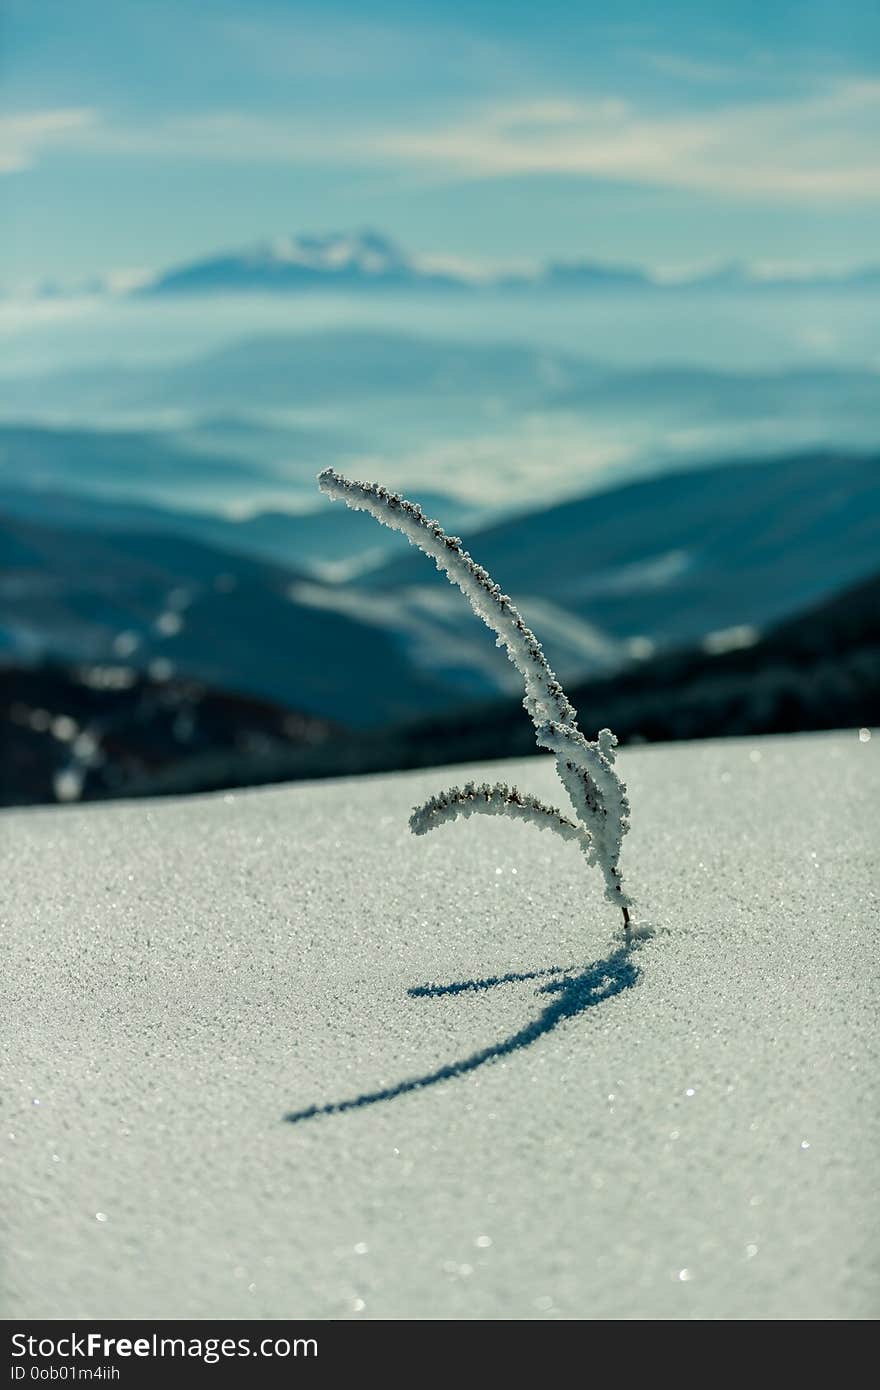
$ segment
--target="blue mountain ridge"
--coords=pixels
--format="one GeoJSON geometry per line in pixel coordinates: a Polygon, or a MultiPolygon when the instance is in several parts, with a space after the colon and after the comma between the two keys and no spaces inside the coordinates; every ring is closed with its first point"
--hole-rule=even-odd
{"type": "Polygon", "coordinates": [[[346,233],[293,236],[207,256],[163,270],[130,292],[139,296],[233,292],[293,293],[325,288],[361,291],[410,289],[478,292],[487,288],[570,292],[633,291],[675,292],[680,290],[757,292],[815,289],[831,290],[860,289],[880,286],[880,266],[871,265],[840,272],[757,273],[741,261],[680,277],[661,277],[639,266],[609,264],[587,258],[549,261],[531,272],[496,271],[474,275],[455,270],[437,269],[436,259],[412,256],[386,235],[373,230],[346,233]]]}

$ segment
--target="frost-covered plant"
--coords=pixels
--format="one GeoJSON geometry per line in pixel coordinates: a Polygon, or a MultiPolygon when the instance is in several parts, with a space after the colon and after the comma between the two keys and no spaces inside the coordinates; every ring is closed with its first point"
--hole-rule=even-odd
{"type": "Polygon", "coordinates": [[[576,841],[590,864],[602,869],[607,899],[621,909],[628,934],[632,901],[624,890],[619,865],[622,839],[629,827],[629,806],[624,785],[614,767],[617,740],[608,728],[600,731],[596,743],[589,742],[577,727],[576,713],[546,659],[540,644],[511,601],[463,548],[459,538],[446,535],[440,525],[426,516],[419,507],[378,484],[350,480],[328,467],[318,477],[319,488],[333,500],[342,500],[353,509],[364,510],[423,550],[463,593],[480,619],[492,630],[525,681],[524,705],[535,727],[537,743],[555,754],[557,772],[572,804],[579,824],[534,797],[504,784],[452,787],[414,810],[409,822],[413,833],[422,834],[440,824],[477,813],[507,815],[556,832],[564,839],[576,841]]]}

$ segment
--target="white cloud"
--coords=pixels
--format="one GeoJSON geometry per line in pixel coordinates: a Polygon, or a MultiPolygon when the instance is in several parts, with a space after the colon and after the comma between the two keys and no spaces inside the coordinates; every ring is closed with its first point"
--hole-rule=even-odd
{"type": "MultiPolygon", "coordinates": [[[[744,77],[742,63],[708,61],[672,53],[656,52],[644,55],[648,66],[663,74],[685,82],[713,86],[719,83],[741,83],[744,77]]],[[[770,56],[758,50],[750,53],[747,59],[750,66],[762,66],[770,56]]]]}
{"type": "Polygon", "coordinates": [[[180,158],[230,162],[242,161],[281,162],[306,158],[312,148],[307,134],[298,121],[251,116],[244,111],[220,111],[153,118],[145,125],[132,125],[116,120],[102,120],[84,130],[77,147],[86,153],[152,157],[174,160],[180,158]]]}
{"type": "Polygon", "coordinates": [[[626,102],[610,99],[590,103],[553,100],[492,107],[441,128],[387,132],[372,143],[374,154],[424,167],[434,167],[459,176],[478,178],[548,174],[590,177],[770,200],[851,200],[880,198],[880,163],[876,155],[876,133],[880,110],[880,81],[857,80],[839,84],[806,98],[679,112],[643,112],[626,102]]]}
{"type": "Polygon", "coordinates": [[[92,153],[206,161],[399,168],[421,175],[473,179],[554,174],[773,201],[854,202],[880,200],[880,165],[875,150],[880,111],[880,81],[850,78],[796,99],[657,111],[605,93],[589,101],[556,95],[485,106],[441,125],[424,123],[383,129],[340,113],[336,124],[318,124],[301,114],[268,116],[233,109],[164,117],[142,126],[98,119],[96,112],[79,109],[36,112],[0,120],[0,170],[27,167],[44,148],[58,146],[92,153]]]}
{"type": "Polygon", "coordinates": [[[30,167],[39,153],[46,148],[66,143],[89,127],[95,121],[95,112],[84,108],[64,108],[35,111],[0,117],[0,173],[9,173],[30,167]]]}

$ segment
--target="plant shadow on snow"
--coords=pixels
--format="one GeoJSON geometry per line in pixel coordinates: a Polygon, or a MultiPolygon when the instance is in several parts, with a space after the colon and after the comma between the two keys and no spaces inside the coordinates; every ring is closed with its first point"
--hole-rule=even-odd
{"type": "Polygon", "coordinates": [[[602,1003],[636,984],[641,972],[633,962],[631,947],[622,947],[578,974],[563,973],[559,966],[519,974],[515,973],[442,985],[423,985],[408,990],[410,998],[428,998],[487,990],[503,984],[533,980],[549,975],[560,976],[539,987],[537,993],[551,996],[551,1000],[538,1017],[510,1037],[419,1077],[404,1080],[398,1084],[341,1101],[315,1105],[288,1114],[284,1119],[293,1124],[321,1115],[337,1114],[392,1100],[404,1094],[464,1075],[490,1062],[529,1046],[562,1022],[602,1003]]]}

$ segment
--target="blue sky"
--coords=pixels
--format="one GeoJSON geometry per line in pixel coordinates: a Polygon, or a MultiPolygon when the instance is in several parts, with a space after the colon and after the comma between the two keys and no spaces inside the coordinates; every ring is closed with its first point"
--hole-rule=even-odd
{"type": "Polygon", "coordinates": [[[121,268],[158,268],[220,248],[297,232],[377,226],[411,249],[489,265],[580,255],[680,269],[739,257],[761,263],[841,266],[875,260],[880,230],[880,9],[874,0],[733,0],[717,5],[639,0],[439,3],[301,3],[285,0],[4,0],[0,49],[0,186],[4,195],[4,284],[55,276],[65,281],[121,268]]]}

